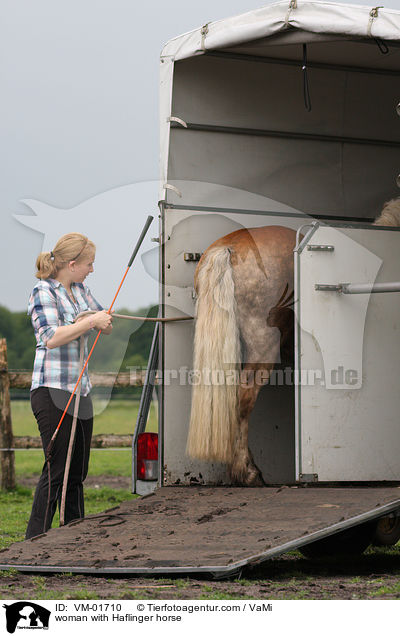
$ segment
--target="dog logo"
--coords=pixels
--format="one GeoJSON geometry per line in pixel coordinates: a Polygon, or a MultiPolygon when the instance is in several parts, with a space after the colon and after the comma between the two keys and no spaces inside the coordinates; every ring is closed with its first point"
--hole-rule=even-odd
{"type": "Polygon", "coordinates": [[[6,625],[8,633],[13,634],[16,629],[48,629],[49,621],[51,612],[45,608],[32,602],[16,602],[9,605],[3,605],[6,611],[6,625]]]}

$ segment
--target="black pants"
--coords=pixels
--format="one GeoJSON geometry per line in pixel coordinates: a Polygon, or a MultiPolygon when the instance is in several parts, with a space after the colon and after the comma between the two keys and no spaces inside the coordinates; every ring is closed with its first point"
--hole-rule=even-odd
{"type": "MultiPolygon", "coordinates": [[[[65,466],[73,418],[73,411],[75,400],[74,396],[57,434],[51,454],[49,475],[48,465],[46,460],[35,493],[31,514],[26,533],[26,539],[45,532],[51,527],[57,504],[60,505],[65,466]]],[[[87,475],[91,440],[93,425],[93,415],[92,402],[90,396],[81,396],[74,447],[72,455],[65,504],[65,523],[84,516],[83,482],[87,475]]],[[[65,407],[71,394],[63,390],[44,387],[40,387],[31,391],[31,406],[38,424],[44,452],[46,457],[46,451],[52,436],[59,422],[65,407]]]]}

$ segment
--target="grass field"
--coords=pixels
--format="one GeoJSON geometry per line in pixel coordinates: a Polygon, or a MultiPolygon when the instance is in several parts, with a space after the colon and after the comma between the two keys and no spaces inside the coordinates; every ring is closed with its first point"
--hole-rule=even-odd
{"type": "MultiPolygon", "coordinates": [[[[23,539],[32,504],[33,488],[24,488],[19,485],[14,492],[0,492],[0,549],[12,543],[23,539]]],[[[129,434],[133,433],[138,411],[139,401],[113,400],[108,403],[94,399],[94,410],[99,412],[95,417],[94,434],[102,433],[129,434]]],[[[92,449],[90,458],[89,475],[96,476],[108,475],[129,477],[131,473],[132,452],[130,448],[116,449],[92,449]]],[[[133,496],[128,490],[113,490],[109,488],[85,488],[85,502],[87,514],[99,512],[133,496]]],[[[28,400],[11,400],[13,434],[18,436],[25,435],[38,436],[37,425],[28,400]]],[[[23,478],[38,476],[42,470],[44,458],[42,449],[16,450],[15,455],[16,484],[23,478]]],[[[157,431],[157,415],[155,407],[152,403],[146,430],[157,431]]],[[[58,526],[58,520],[56,514],[53,526],[58,526]]]]}
{"type": "MultiPolygon", "coordinates": [[[[33,489],[19,487],[14,491],[8,492],[0,491],[0,516],[1,520],[0,537],[0,549],[4,548],[14,542],[23,540],[32,506],[33,489]]],[[[108,488],[90,488],[85,490],[85,514],[91,514],[98,513],[123,501],[135,497],[127,490],[115,490],[108,488]]],[[[58,527],[58,512],[54,518],[53,527],[58,527]]]]}
{"type": "MultiPolygon", "coordinates": [[[[94,434],[132,434],[136,423],[139,405],[139,401],[119,400],[115,399],[107,403],[94,398],[94,410],[98,412],[94,419],[94,434]]],[[[131,448],[124,448],[119,450],[105,449],[92,449],[89,468],[89,475],[112,475],[131,476],[131,448]]],[[[28,400],[11,400],[13,434],[17,436],[38,436],[37,425],[28,400]]],[[[43,462],[43,452],[40,448],[32,450],[16,450],[15,455],[15,465],[17,481],[23,476],[37,475],[41,473],[43,462]]],[[[150,432],[157,432],[157,412],[155,403],[152,403],[146,430],[150,432]]]]}
{"type": "MultiPolygon", "coordinates": [[[[89,475],[95,476],[106,475],[129,477],[131,474],[131,469],[132,453],[130,447],[117,450],[109,449],[91,449],[89,468],[89,475]]],[[[43,451],[38,449],[25,451],[16,451],[15,456],[15,469],[17,482],[23,477],[38,476],[42,470],[44,459],[43,451]]]]}
{"type": "MultiPolygon", "coordinates": [[[[109,401],[102,400],[94,397],[93,402],[95,416],[94,419],[94,434],[129,434],[133,433],[138,413],[139,401],[116,399],[109,401]]],[[[31,409],[29,400],[11,400],[12,423],[14,435],[21,436],[34,436],[38,435],[37,425],[31,409]]],[[[157,432],[157,412],[156,403],[152,401],[146,430],[153,432],[157,432]]]]}

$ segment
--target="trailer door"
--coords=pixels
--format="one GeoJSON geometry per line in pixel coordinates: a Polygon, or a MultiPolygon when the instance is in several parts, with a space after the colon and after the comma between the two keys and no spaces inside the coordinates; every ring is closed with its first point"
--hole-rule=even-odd
{"type": "Polygon", "coordinates": [[[295,408],[296,412],[296,479],[300,481],[376,481],[400,479],[400,293],[393,284],[382,291],[380,284],[400,282],[400,230],[370,226],[315,226],[304,228],[304,238],[295,252],[296,336],[295,408]],[[365,284],[374,284],[373,294],[365,292],[365,284]],[[364,293],[346,293],[342,291],[355,291],[364,293]],[[345,284],[358,285],[349,288],[345,284]]]}

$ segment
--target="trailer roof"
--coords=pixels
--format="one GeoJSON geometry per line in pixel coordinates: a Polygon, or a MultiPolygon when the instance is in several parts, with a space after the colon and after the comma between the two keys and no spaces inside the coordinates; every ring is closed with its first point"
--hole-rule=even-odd
{"type": "Polygon", "coordinates": [[[242,46],[251,41],[257,46],[257,50],[245,51],[259,55],[271,55],[267,44],[281,44],[288,37],[291,44],[301,31],[301,42],[305,39],[322,41],[349,38],[373,40],[377,38],[394,42],[400,42],[400,11],[396,10],[349,4],[342,4],[309,0],[284,0],[237,16],[210,23],[170,40],[163,48],[161,57],[167,56],[179,60],[221,49],[239,50],[244,53],[242,46]]]}

